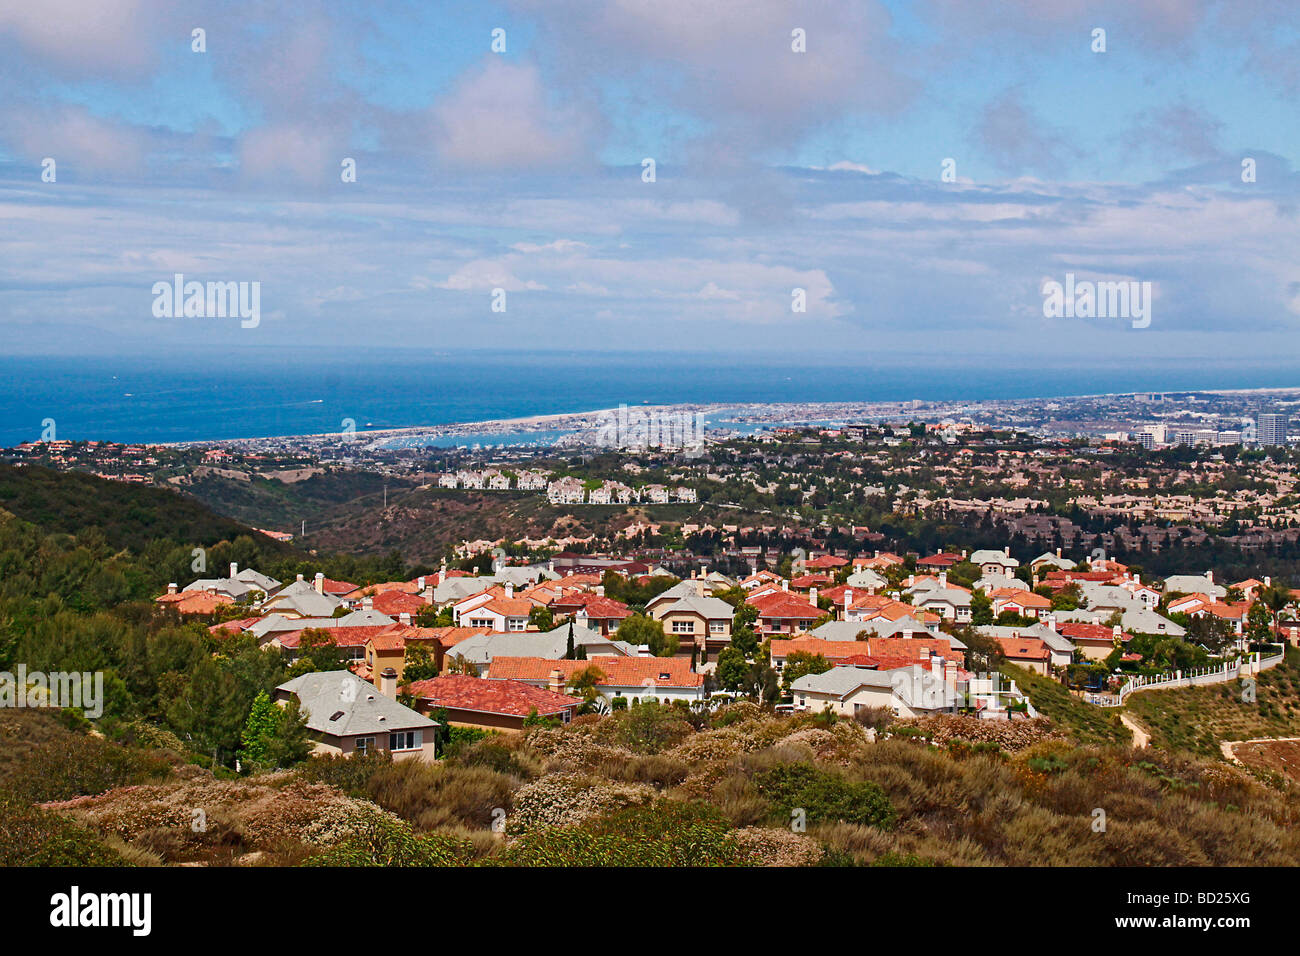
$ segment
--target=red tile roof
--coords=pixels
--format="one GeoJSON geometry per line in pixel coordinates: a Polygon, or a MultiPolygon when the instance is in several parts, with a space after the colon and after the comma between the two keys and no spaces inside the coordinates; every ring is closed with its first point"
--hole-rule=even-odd
{"type": "Polygon", "coordinates": [[[703,686],[703,675],[689,671],[690,661],[682,658],[625,657],[601,656],[586,660],[554,660],[530,657],[493,657],[489,669],[491,679],[508,679],[538,681],[546,681],[553,670],[559,670],[566,680],[573,674],[589,666],[596,666],[605,676],[601,682],[601,686],[632,687],[644,687],[648,681],[657,686],[694,688],[703,686]]]}
{"type": "MultiPolygon", "coordinates": [[[[1113,628],[1102,624],[1075,622],[1066,622],[1058,625],[1058,632],[1069,639],[1075,641],[1084,640],[1109,642],[1113,640],[1113,628]]],[[[1126,643],[1132,639],[1132,635],[1121,631],[1121,641],[1126,643]]]]}
{"type": "Polygon", "coordinates": [[[489,679],[457,675],[446,675],[435,678],[412,682],[405,690],[429,706],[521,717],[526,717],[534,711],[543,716],[555,714],[583,703],[580,698],[559,694],[520,681],[507,679],[489,679]]]}

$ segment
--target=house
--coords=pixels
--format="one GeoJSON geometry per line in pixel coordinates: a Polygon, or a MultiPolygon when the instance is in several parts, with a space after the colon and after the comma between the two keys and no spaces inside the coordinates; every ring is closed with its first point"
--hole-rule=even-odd
{"type": "Polygon", "coordinates": [[[941,552],[917,560],[916,565],[918,569],[937,571],[946,570],[965,559],[965,554],[949,553],[941,552]]]}
{"type": "Polygon", "coordinates": [[[507,632],[521,632],[527,630],[532,609],[540,605],[528,598],[504,597],[494,597],[482,604],[460,614],[458,620],[461,625],[473,628],[485,628],[492,631],[507,632]]]}
{"type": "Polygon", "coordinates": [[[839,715],[853,717],[866,710],[885,708],[897,716],[910,717],[955,711],[958,701],[955,673],[940,662],[931,671],[919,665],[882,671],[867,667],[837,666],[821,674],[804,675],[793,682],[791,688],[795,710],[817,712],[829,710],[839,715]]]}
{"type": "Polygon", "coordinates": [[[212,614],[222,607],[232,605],[235,601],[229,595],[212,591],[201,590],[177,592],[175,584],[170,584],[167,593],[155,598],[156,603],[172,608],[180,614],[186,616],[206,616],[212,614]]]}
{"type": "MultiPolygon", "coordinates": [[[[265,613],[277,613],[285,616],[302,618],[321,617],[330,617],[342,604],[338,597],[323,592],[324,578],[319,574],[313,584],[305,581],[300,573],[296,581],[281,589],[261,604],[261,610],[265,613]]],[[[350,585],[349,591],[356,586],[350,585]]]]}
{"type": "Polygon", "coordinates": [[[1072,663],[1075,649],[1074,643],[1057,630],[1057,624],[1054,618],[1049,617],[1046,621],[1040,621],[1029,626],[1013,625],[988,625],[977,627],[978,633],[996,640],[1029,638],[1041,641],[1049,651],[1048,668],[1062,667],[1072,663]]]}
{"type": "Polygon", "coordinates": [[[670,495],[669,490],[665,486],[657,484],[650,484],[645,486],[641,490],[641,499],[650,503],[665,504],[670,502],[670,495]]]}
{"type": "Polygon", "coordinates": [[[1006,660],[1040,674],[1047,675],[1051,664],[1051,651],[1043,641],[1032,637],[1000,637],[994,639],[999,646],[1006,660]]]}
{"type": "Polygon", "coordinates": [[[541,687],[566,686],[574,674],[593,666],[600,674],[595,689],[605,708],[610,706],[614,698],[619,697],[634,703],[643,699],[699,701],[705,697],[703,676],[690,670],[690,661],[681,658],[633,657],[602,657],[586,660],[552,660],[534,657],[503,657],[494,657],[490,671],[490,679],[518,680],[541,687]]]}
{"type": "Polygon", "coordinates": [[[825,613],[815,603],[785,591],[749,598],[747,602],[756,608],[758,613],[756,630],[761,634],[792,634],[808,631],[825,613]]]}
{"type": "Polygon", "coordinates": [[[521,731],[525,720],[532,714],[569,724],[583,699],[564,694],[559,690],[545,689],[520,681],[505,679],[489,679],[460,675],[444,675],[434,678],[412,682],[404,690],[415,701],[415,709],[423,714],[442,709],[449,725],[501,731],[521,731]]]}
{"type": "Polygon", "coordinates": [[[548,501],[552,504],[582,504],[585,498],[585,489],[582,482],[574,478],[565,478],[550,482],[547,486],[547,493],[548,501]]]}
{"type": "Polygon", "coordinates": [[[998,575],[1013,576],[1020,563],[1017,559],[1010,557],[1010,550],[1008,546],[1001,552],[990,549],[982,549],[974,551],[970,556],[971,563],[976,564],[984,575],[998,575]]]}
{"type": "Polygon", "coordinates": [[[971,592],[959,586],[947,584],[946,573],[940,573],[937,587],[922,586],[909,589],[912,593],[914,606],[937,613],[943,617],[961,623],[969,622],[971,618],[971,592]]]}
{"type": "Polygon", "coordinates": [[[1115,648],[1117,643],[1121,646],[1125,645],[1132,639],[1132,635],[1117,625],[1110,627],[1097,623],[1071,622],[1062,622],[1057,625],[1056,630],[1063,636],[1069,640],[1090,660],[1105,660],[1115,648]]]}
{"type": "Polygon", "coordinates": [[[1164,590],[1166,594],[1182,594],[1203,593],[1220,600],[1227,596],[1227,588],[1214,583],[1212,570],[1202,575],[1172,575],[1164,580],[1164,590]]]}
{"type": "Polygon", "coordinates": [[[275,700],[283,704],[296,697],[301,711],[306,717],[309,737],[315,742],[314,753],[346,755],[386,750],[396,759],[435,760],[437,723],[396,701],[396,675],[386,673],[379,677],[383,691],[348,670],[307,673],[278,686],[275,700]]]}
{"type": "Polygon", "coordinates": [[[554,616],[569,615],[585,619],[585,625],[607,637],[612,633],[616,632],[621,622],[632,614],[630,608],[622,602],[606,597],[602,594],[583,591],[575,591],[553,598],[549,606],[554,616]]]}
{"type": "Polygon", "coordinates": [[[1076,561],[1062,557],[1062,549],[1057,549],[1055,553],[1047,552],[1033,559],[1030,563],[1030,568],[1033,574],[1038,575],[1045,569],[1070,571],[1075,567],[1076,561]]]}
{"type": "Polygon", "coordinates": [[[1010,611],[1026,618],[1037,618],[1051,610],[1051,601],[1036,593],[1021,589],[1005,588],[992,592],[989,596],[992,603],[992,609],[995,616],[1010,611]]]}
{"type": "Polygon", "coordinates": [[[575,652],[585,653],[588,659],[607,656],[635,656],[639,653],[636,647],[625,642],[608,639],[595,631],[577,624],[566,624],[547,632],[501,633],[477,632],[445,646],[444,659],[457,659],[461,667],[467,666],[480,675],[491,676],[492,661],[497,657],[535,657],[556,660],[564,658],[568,651],[569,638],[572,633],[575,652]]]}
{"type": "Polygon", "coordinates": [[[732,606],[721,599],[689,594],[669,603],[657,603],[651,615],[663,624],[665,633],[677,636],[680,641],[704,649],[721,647],[730,643],[734,610],[732,606]]]}

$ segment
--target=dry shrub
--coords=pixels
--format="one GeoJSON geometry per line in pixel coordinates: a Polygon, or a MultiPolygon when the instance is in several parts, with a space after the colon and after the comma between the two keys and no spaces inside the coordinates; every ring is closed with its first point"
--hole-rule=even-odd
{"type": "Polygon", "coordinates": [[[512,792],[519,783],[518,779],[480,766],[462,766],[450,763],[432,764],[417,759],[395,762],[375,772],[369,780],[369,797],[381,806],[407,821],[418,831],[453,825],[486,828],[492,824],[494,811],[499,810],[510,813],[512,792]]]}
{"type": "Polygon", "coordinates": [[[581,775],[555,773],[526,784],[514,793],[514,812],[509,817],[507,828],[510,833],[519,833],[545,826],[567,826],[579,823],[589,818],[627,807],[649,804],[657,794],[653,787],[641,784],[603,782],[581,775]]]}
{"type": "Polygon", "coordinates": [[[732,835],[742,850],[750,855],[759,865],[788,867],[814,865],[821,860],[825,852],[822,846],[809,837],[788,830],[764,827],[746,827],[735,831],[732,835]]]}
{"type": "Polygon", "coordinates": [[[649,784],[661,790],[683,783],[691,769],[683,762],[665,754],[656,754],[632,759],[627,761],[616,761],[605,765],[602,769],[612,779],[626,782],[649,784]]]}

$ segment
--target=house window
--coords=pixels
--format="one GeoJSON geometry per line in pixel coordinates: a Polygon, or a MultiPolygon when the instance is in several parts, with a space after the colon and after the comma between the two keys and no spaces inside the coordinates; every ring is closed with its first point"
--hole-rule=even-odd
{"type": "Polygon", "coordinates": [[[512,618],[508,620],[508,630],[513,631],[522,631],[526,630],[527,624],[527,619],[523,618],[512,618]]]}
{"type": "Polygon", "coordinates": [[[361,754],[365,754],[371,751],[374,747],[375,741],[375,737],[358,737],[355,742],[355,751],[361,754]]]}
{"type": "Polygon", "coordinates": [[[414,731],[407,731],[389,734],[389,751],[401,751],[417,749],[420,745],[420,732],[414,731]]]}
{"type": "Polygon", "coordinates": [[[711,621],[709,624],[709,631],[713,634],[720,634],[725,633],[726,627],[726,621],[711,621]]]}
{"type": "Polygon", "coordinates": [[[672,632],[680,634],[693,634],[695,629],[694,621],[688,620],[674,620],[672,623],[672,632]]]}

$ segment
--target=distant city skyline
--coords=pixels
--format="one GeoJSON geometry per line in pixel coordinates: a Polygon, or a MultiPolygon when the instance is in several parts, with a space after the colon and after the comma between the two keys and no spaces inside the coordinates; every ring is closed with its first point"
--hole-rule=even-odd
{"type": "Polygon", "coordinates": [[[180,10],[158,0],[60,0],[0,11],[0,221],[0,330],[10,355],[195,355],[233,362],[242,349],[387,346],[423,351],[456,348],[763,351],[786,357],[927,355],[950,363],[1063,365],[1150,357],[1211,368],[1228,356],[1283,358],[1300,343],[1300,243],[1297,102],[1300,91],[1300,9],[1282,0],[1005,1],[990,11],[960,0],[884,0],[822,5],[760,0],[734,8],[672,0],[643,4],[566,0],[417,5],[197,3],[180,10]],[[1044,317],[1045,282],[1149,287],[1141,321],[1066,308],[1067,318],[1044,317]],[[158,315],[154,293],[180,276],[199,283],[236,283],[260,293],[257,320],[175,302],[158,315]]]}

